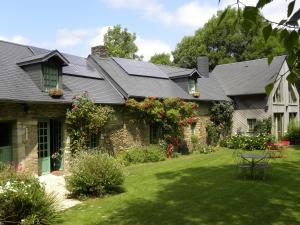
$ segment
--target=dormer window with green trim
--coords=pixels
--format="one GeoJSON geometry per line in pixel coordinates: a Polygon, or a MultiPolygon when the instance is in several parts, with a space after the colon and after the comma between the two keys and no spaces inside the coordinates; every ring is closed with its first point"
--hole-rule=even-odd
{"type": "Polygon", "coordinates": [[[276,103],[283,103],[283,82],[281,81],[278,86],[274,94],[273,98],[273,102],[276,103]]]}
{"type": "Polygon", "coordinates": [[[59,88],[59,70],[58,66],[50,65],[43,65],[43,86],[45,91],[47,91],[52,88],[59,88]]]}
{"type": "Polygon", "coordinates": [[[296,104],[297,102],[297,98],[294,90],[291,84],[288,84],[289,98],[289,103],[292,104],[296,104]]]}
{"type": "Polygon", "coordinates": [[[191,77],[188,81],[188,90],[189,94],[192,94],[196,92],[196,80],[192,78],[191,77]]]}

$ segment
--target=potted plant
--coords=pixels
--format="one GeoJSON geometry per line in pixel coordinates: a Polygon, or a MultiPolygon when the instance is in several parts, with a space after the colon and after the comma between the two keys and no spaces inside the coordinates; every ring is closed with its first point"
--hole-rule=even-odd
{"type": "Polygon", "coordinates": [[[58,88],[52,88],[48,90],[49,95],[54,98],[60,98],[64,93],[62,89],[58,88]]]}
{"type": "Polygon", "coordinates": [[[60,170],[62,164],[63,158],[63,149],[61,149],[57,151],[51,155],[52,163],[54,171],[55,170],[60,170]]]}
{"type": "Polygon", "coordinates": [[[199,97],[200,96],[200,92],[199,91],[195,91],[193,94],[194,97],[199,97]]]}

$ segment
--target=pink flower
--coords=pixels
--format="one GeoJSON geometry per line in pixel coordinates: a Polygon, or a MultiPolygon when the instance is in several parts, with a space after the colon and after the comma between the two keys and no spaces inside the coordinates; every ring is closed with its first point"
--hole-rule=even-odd
{"type": "Polygon", "coordinates": [[[193,118],[191,117],[188,118],[188,123],[191,124],[193,123],[193,118]]]}
{"type": "Polygon", "coordinates": [[[81,98],[81,96],[76,96],[75,98],[78,100],[82,99],[81,98]]]}

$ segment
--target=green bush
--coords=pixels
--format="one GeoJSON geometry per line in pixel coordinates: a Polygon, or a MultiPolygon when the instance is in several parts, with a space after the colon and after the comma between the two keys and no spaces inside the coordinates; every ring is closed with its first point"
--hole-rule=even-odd
{"type": "Polygon", "coordinates": [[[209,145],[216,146],[218,144],[220,137],[220,131],[219,126],[218,126],[213,123],[208,123],[206,127],[207,137],[207,144],[209,145]]]}
{"type": "Polygon", "coordinates": [[[21,173],[17,174],[11,167],[7,167],[0,172],[0,219],[0,223],[7,224],[20,224],[25,225],[45,224],[45,225],[54,223],[58,217],[58,211],[57,213],[58,206],[55,197],[51,195],[46,194],[44,187],[39,183],[38,179],[29,175],[21,173]]]}
{"type": "Polygon", "coordinates": [[[238,135],[225,139],[220,142],[220,146],[225,147],[232,149],[236,149],[253,150],[265,150],[267,147],[268,141],[269,143],[272,139],[272,136],[268,135],[249,136],[238,135]]]}
{"type": "Polygon", "coordinates": [[[160,146],[156,145],[148,145],[150,146],[142,147],[134,147],[127,150],[123,152],[119,153],[119,156],[125,165],[140,163],[152,162],[156,162],[165,160],[166,158],[165,150],[163,150],[160,146]]]}
{"type": "Polygon", "coordinates": [[[299,144],[300,142],[300,126],[295,122],[290,122],[288,128],[288,130],[284,137],[286,139],[290,140],[291,144],[299,144]]]}
{"type": "Polygon", "coordinates": [[[212,152],[214,152],[214,148],[211,146],[200,144],[199,143],[196,147],[196,152],[203,154],[208,154],[212,152]]]}
{"type": "Polygon", "coordinates": [[[271,118],[267,118],[269,119],[265,119],[256,121],[256,123],[254,127],[254,133],[258,134],[259,135],[263,135],[270,134],[271,132],[272,127],[272,123],[271,118]]]}
{"type": "Polygon", "coordinates": [[[83,151],[77,153],[70,163],[70,175],[66,179],[66,188],[70,191],[72,195],[76,197],[91,196],[95,196],[99,197],[103,196],[107,194],[121,192],[122,190],[122,185],[124,181],[124,176],[121,165],[116,159],[112,157],[107,154],[102,154],[96,151],[92,152],[87,152],[83,151]]]}

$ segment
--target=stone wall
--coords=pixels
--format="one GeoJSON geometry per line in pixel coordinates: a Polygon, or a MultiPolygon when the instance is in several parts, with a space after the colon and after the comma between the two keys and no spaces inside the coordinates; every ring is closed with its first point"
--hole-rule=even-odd
{"type": "Polygon", "coordinates": [[[145,124],[141,121],[137,121],[133,116],[129,114],[123,106],[114,107],[115,113],[115,119],[108,124],[105,128],[103,133],[101,134],[100,147],[105,150],[115,153],[134,146],[139,146],[148,145],[150,142],[149,125],[145,124]]]}
{"type": "MultiPolygon", "coordinates": [[[[9,103],[0,103],[0,122],[11,123],[12,132],[11,136],[12,138],[11,142],[13,151],[12,154],[12,159],[13,163],[18,170],[26,170],[32,173],[38,174],[37,136],[37,125],[39,120],[58,119],[64,119],[67,107],[67,105],[39,104],[31,104],[9,103]]],[[[67,139],[67,136],[64,137],[67,139]]]]}

